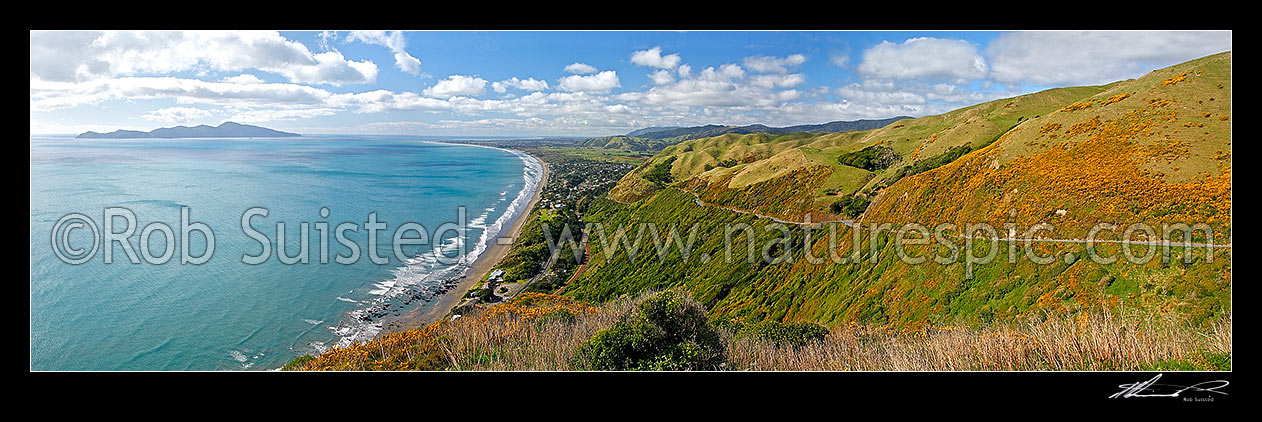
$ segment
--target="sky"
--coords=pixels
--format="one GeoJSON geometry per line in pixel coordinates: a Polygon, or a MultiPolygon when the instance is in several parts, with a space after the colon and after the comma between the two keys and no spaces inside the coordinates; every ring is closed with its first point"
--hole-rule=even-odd
{"type": "Polygon", "coordinates": [[[979,103],[1058,87],[1102,84],[1137,77],[1159,68],[1231,49],[1231,31],[1047,31],[1025,32],[745,31],[587,31],[31,31],[30,36],[30,129],[32,134],[70,134],[236,122],[307,134],[401,134],[427,136],[578,137],[616,135],[644,127],[716,124],[784,126],[846,120],[932,115],[979,103]]]}

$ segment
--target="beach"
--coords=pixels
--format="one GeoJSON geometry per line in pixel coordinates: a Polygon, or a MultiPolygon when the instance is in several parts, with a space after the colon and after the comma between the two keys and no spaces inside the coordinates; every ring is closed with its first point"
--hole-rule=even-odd
{"type": "MultiPolygon", "coordinates": [[[[443,319],[451,309],[462,302],[466,293],[484,279],[486,275],[507,255],[512,246],[512,242],[493,241],[488,247],[470,266],[469,272],[454,289],[438,296],[432,302],[420,304],[397,317],[388,317],[383,321],[381,330],[378,336],[425,327],[443,319]]],[[[524,211],[513,220],[507,229],[498,235],[497,239],[516,239],[534,207],[538,201],[548,178],[548,165],[537,157],[530,156],[541,164],[542,172],[540,179],[524,211]]]]}

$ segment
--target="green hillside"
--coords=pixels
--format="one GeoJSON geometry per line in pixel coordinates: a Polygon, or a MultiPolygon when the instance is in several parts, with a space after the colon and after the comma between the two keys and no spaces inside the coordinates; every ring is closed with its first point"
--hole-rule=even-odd
{"type": "MultiPolygon", "coordinates": [[[[900,325],[960,321],[978,323],[1036,315],[1044,311],[1075,312],[1088,309],[1180,315],[1204,322],[1230,312],[1230,248],[1194,248],[1191,262],[1180,261],[1182,248],[1172,247],[1173,259],[1134,264],[1122,259],[1104,265],[1088,259],[1083,243],[1036,243],[1030,250],[1052,260],[1046,264],[1003,258],[972,266],[964,263],[908,265],[899,259],[888,231],[873,236],[867,229],[881,223],[969,223],[1014,224],[1024,230],[1039,221],[1055,225],[1052,238],[1080,239],[1094,223],[1208,223],[1214,230],[1216,244],[1230,244],[1230,56],[1227,52],[1158,70],[1141,78],[1099,86],[1055,89],[986,103],[939,115],[907,120],[872,131],[824,134],[726,135],[683,142],[666,148],[620,180],[605,200],[594,201],[585,220],[613,227],[651,222],[659,227],[658,237],[647,233],[634,260],[621,253],[605,257],[606,246],[593,241],[588,271],[560,291],[566,296],[598,302],[652,288],[684,286],[715,314],[752,320],[807,321],[833,325],[857,321],[900,325]],[[723,224],[745,222],[755,226],[758,246],[782,236],[781,231],[763,231],[762,225],[773,222],[742,211],[797,221],[808,212],[814,222],[851,219],[838,212],[871,202],[855,219],[865,226],[859,263],[810,263],[805,253],[825,257],[830,247],[818,231],[810,243],[796,226],[785,243],[770,248],[783,262],[723,262],[723,224]],[[700,234],[691,256],[684,258],[676,251],[658,260],[652,238],[662,243],[671,224],[684,230],[695,223],[700,234]],[[653,172],[669,175],[668,183],[654,183],[644,177],[653,172]]],[[[959,254],[986,255],[990,242],[980,241],[966,250],[966,239],[955,232],[950,239],[959,254]]],[[[947,253],[945,243],[906,248],[906,254],[925,257],[947,253]]],[[[849,255],[849,227],[838,225],[839,256],[849,255]]],[[[1024,241],[998,241],[998,251],[1022,250],[1024,241]]],[[[1123,248],[1115,244],[1096,248],[1101,255],[1118,256],[1123,248]]],[[[1142,256],[1147,246],[1133,245],[1130,251],[1142,256]]],[[[1103,238],[1120,238],[1120,229],[1103,238]]]]}
{"type": "MultiPolygon", "coordinates": [[[[965,145],[980,146],[994,140],[1019,122],[1052,112],[1077,99],[1102,92],[1110,86],[1053,89],[1012,98],[993,101],[935,116],[902,120],[878,129],[842,133],[771,135],[761,133],[744,135],[732,134],[683,142],[666,148],[648,163],[659,163],[670,157],[677,157],[670,171],[676,180],[695,179],[685,188],[724,205],[799,221],[804,213],[814,213],[813,221],[834,220],[840,217],[828,211],[829,205],[840,197],[861,191],[874,192],[891,183],[903,168],[948,152],[951,148],[965,145]],[[756,183],[785,177],[804,180],[809,186],[798,187],[799,195],[793,200],[798,206],[774,209],[758,198],[756,183]],[[878,145],[887,146],[897,157],[890,166],[876,171],[844,165],[838,160],[841,156],[878,145]]],[[[641,200],[654,191],[653,187],[641,180],[647,164],[624,177],[611,193],[611,197],[622,202],[641,200]]]]}
{"type": "Polygon", "coordinates": [[[1222,53],[1153,72],[1141,78],[1111,85],[1108,89],[1076,100],[1052,112],[1020,124],[995,143],[934,170],[912,176],[889,187],[873,203],[864,221],[873,222],[919,221],[928,224],[969,221],[999,223],[1010,219],[1024,227],[1043,221],[1054,225],[1062,237],[1083,237],[1098,222],[1145,223],[1158,227],[1164,223],[1206,223],[1223,235],[1218,241],[1222,244],[1230,231],[1231,183],[1231,102],[1230,53],[1222,53]]]}
{"type": "Polygon", "coordinates": [[[607,137],[594,138],[586,140],[580,143],[579,146],[586,147],[642,152],[656,152],[674,143],[669,140],[644,138],[625,136],[611,136],[607,137]]]}

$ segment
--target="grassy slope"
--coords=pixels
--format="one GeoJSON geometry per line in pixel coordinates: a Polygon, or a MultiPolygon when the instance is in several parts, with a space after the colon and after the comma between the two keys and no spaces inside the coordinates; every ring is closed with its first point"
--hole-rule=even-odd
{"type": "MultiPolygon", "coordinates": [[[[1192,266],[1155,259],[1144,266],[1131,265],[1122,259],[1108,266],[1081,259],[1068,264],[1060,258],[1067,252],[1085,257],[1082,244],[1038,244],[1034,250],[1041,256],[1058,257],[1052,265],[1037,265],[1023,258],[1011,265],[1006,258],[1007,243],[1000,244],[1000,259],[973,268],[974,279],[966,279],[964,263],[907,265],[897,259],[887,231],[876,238],[879,246],[874,257],[867,252],[872,237],[863,233],[860,260],[849,264],[811,264],[797,247],[792,254],[793,260],[774,264],[742,259],[747,244],[739,233],[734,236],[733,263],[724,262],[724,224],[747,223],[754,228],[756,251],[782,234],[765,229],[771,221],[712,207],[698,207],[688,194],[674,189],[661,192],[643,202],[628,206],[605,200],[595,201],[586,219],[604,223],[611,235],[615,227],[629,226],[628,240],[634,242],[636,223],[655,223],[658,228],[658,241],[665,245],[670,227],[679,227],[681,238],[687,238],[687,227],[698,226],[697,242],[686,260],[673,248],[659,261],[651,233],[646,229],[634,260],[629,259],[623,246],[609,260],[605,253],[608,246],[594,240],[587,269],[579,279],[566,286],[560,293],[582,300],[600,302],[650,289],[683,285],[716,314],[746,320],[810,321],[832,326],[853,321],[896,325],[982,323],[1048,311],[1061,312],[1101,307],[1175,313],[1203,322],[1230,311],[1230,258],[1227,251],[1218,250],[1209,264],[1202,254],[1192,266]]],[[[824,257],[827,252],[827,230],[813,233],[812,257],[824,257]]],[[[947,255],[944,249],[907,247],[907,254],[914,256],[947,255]]],[[[842,255],[849,253],[851,232],[841,226],[837,230],[842,255]]],[[[1104,246],[1101,254],[1118,255],[1117,247],[1104,246]]],[[[973,253],[980,257],[986,253],[980,248],[973,253]]],[[[1182,249],[1174,248],[1173,255],[1178,257],[1182,249]]]]}
{"type": "Polygon", "coordinates": [[[669,141],[625,136],[608,136],[610,137],[594,138],[580,142],[579,146],[584,147],[626,151],[655,152],[671,144],[669,141]]]}
{"type": "Polygon", "coordinates": [[[991,141],[1015,125],[1018,121],[1051,112],[1074,100],[1106,90],[1107,86],[1059,88],[973,106],[940,115],[905,120],[874,130],[821,134],[803,133],[784,135],[755,134],[743,135],[732,134],[683,142],[664,149],[647,164],[626,175],[611,193],[611,197],[622,202],[641,200],[655,189],[641,178],[644,171],[672,156],[677,158],[671,170],[676,180],[686,180],[695,177],[708,183],[694,183],[690,190],[704,195],[703,190],[717,190],[716,195],[736,198],[741,195],[725,191],[746,189],[756,183],[794,175],[794,171],[817,167],[816,171],[826,171],[830,174],[807,189],[800,189],[802,196],[794,201],[804,206],[786,210],[783,214],[759,207],[755,198],[723,204],[788,219],[799,220],[804,212],[816,212],[818,222],[834,198],[830,193],[844,195],[864,189],[880,189],[901,168],[914,162],[944,152],[950,147],[967,144],[976,145],[991,141]],[[883,142],[900,155],[900,160],[889,168],[875,173],[838,164],[837,156],[883,142]],[[743,164],[728,168],[719,166],[726,159],[743,164]],[[740,201],[754,206],[742,208],[740,201]],[[723,184],[709,183],[723,180],[723,184]]]}
{"type": "Polygon", "coordinates": [[[881,194],[865,214],[865,222],[918,222],[929,225],[941,222],[990,222],[996,226],[1013,219],[1020,228],[1044,221],[1054,225],[1059,238],[1081,238],[1098,222],[1130,223],[1143,221],[1159,228],[1161,223],[1209,223],[1219,234],[1230,232],[1230,53],[1223,53],[1155,71],[1137,80],[1114,84],[1110,89],[1075,101],[1073,105],[1021,124],[997,142],[945,166],[900,181],[881,194]],[[1165,83],[1181,75],[1182,81],[1165,83]]]}
{"type": "MultiPolygon", "coordinates": [[[[665,149],[619,183],[609,196],[629,206],[602,200],[588,218],[608,224],[655,222],[661,227],[703,224],[699,251],[722,256],[722,229],[716,222],[752,221],[749,216],[694,205],[689,195],[674,189],[659,192],[641,182],[642,169],[677,156],[672,175],[709,201],[781,216],[786,199],[759,202],[760,197],[735,194],[707,195],[717,181],[740,185],[744,192],[814,195],[835,187],[844,192],[857,186],[876,187],[903,163],[875,174],[847,169],[847,174],[810,179],[806,188],[792,170],[825,165],[828,156],[886,141],[907,160],[935,155],[954,145],[993,143],[946,166],[895,182],[880,195],[864,217],[866,221],[994,221],[1016,208],[1018,228],[1052,216],[1058,237],[1080,237],[1087,216],[1108,218],[1115,222],[1209,221],[1220,234],[1230,229],[1230,53],[1224,53],[1160,70],[1142,78],[1103,86],[1059,89],[984,104],[941,115],[905,121],[873,131],[818,135],[729,135],[686,142],[665,149]],[[724,159],[743,163],[734,167],[705,169],[724,159]],[[1069,105],[1089,103],[1090,107],[1060,112],[1069,105]],[[1055,140],[1044,127],[1059,123],[1055,140]],[[1121,93],[1130,95],[1105,105],[1121,93]]],[[[974,269],[974,279],[965,279],[963,263],[906,265],[898,261],[883,234],[875,257],[856,264],[820,265],[807,263],[798,250],[794,264],[702,263],[697,253],[683,261],[674,253],[664,261],[653,260],[652,243],[646,241],[638,259],[593,257],[585,275],[562,291],[569,296],[596,302],[654,287],[685,285],[716,314],[753,320],[812,321],[833,325],[850,321],[907,324],[964,320],[977,323],[1049,311],[1074,311],[1100,306],[1185,315],[1203,322],[1230,311],[1230,250],[1216,250],[1210,263],[1202,254],[1192,265],[1154,260],[1145,265],[1058,259],[1069,253],[1081,258],[1086,253],[1079,244],[1039,244],[1035,251],[1058,258],[1052,265],[1036,265],[1022,258],[1013,264],[1002,258],[974,269]]],[[[946,254],[940,249],[911,249],[913,255],[946,254]]],[[[779,233],[766,234],[759,228],[759,246],[779,233]]],[[[812,246],[815,257],[827,252],[824,244],[812,246]]],[[[1100,252],[1115,254],[1118,248],[1105,246],[1100,252]]],[[[593,254],[601,254],[602,246],[594,243],[593,254]]]]}

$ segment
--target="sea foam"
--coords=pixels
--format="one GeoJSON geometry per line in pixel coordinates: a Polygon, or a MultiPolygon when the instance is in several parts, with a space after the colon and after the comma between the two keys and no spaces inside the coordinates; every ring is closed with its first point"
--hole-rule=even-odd
{"type": "MultiPolygon", "coordinates": [[[[357,342],[367,342],[376,337],[382,330],[380,319],[367,317],[384,315],[393,305],[391,300],[409,293],[421,295],[426,302],[441,294],[457,294],[461,292],[449,292],[459,278],[468,276],[474,262],[485,253],[512,221],[524,214],[534,193],[542,181],[543,167],[538,160],[523,152],[499,148],[493,148],[511,153],[524,163],[522,175],[523,184],[517,195],[507,204],[503,213],[490,224],[485,224],[497,206],[484,208],[483,212],[466,222],[466,230],[473,229],[481,230],[478,240],[474,242],[471,250],[457,257],[450,254],[465,249],[465,233],[445,239],[440,245],[429,252],[412,258],[404,265],[393,270],[390,279],[374,283],[370,292],[375,298],[349,313],[349,317],[336,326],[329,326],[329,330],[341,337],[334,347],[346,347],[357,342]]],[[[508,190],[500,194],[500,202],[507,200],[508,190]]],[[[339,300],[350,300],[339,296],[339,300]]]]}

